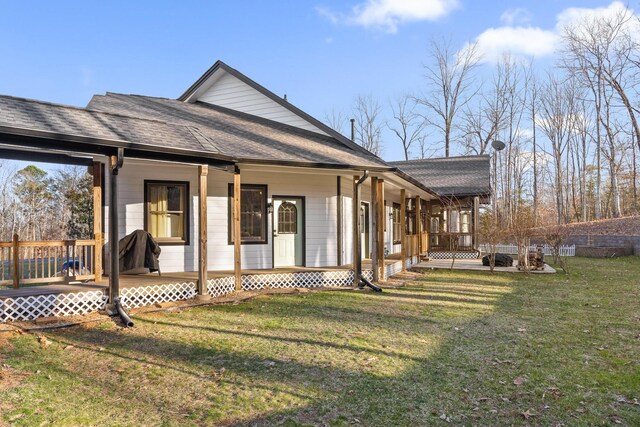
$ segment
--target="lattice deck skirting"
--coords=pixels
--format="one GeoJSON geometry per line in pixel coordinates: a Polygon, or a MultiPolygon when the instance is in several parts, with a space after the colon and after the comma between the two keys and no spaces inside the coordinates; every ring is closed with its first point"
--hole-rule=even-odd
{"type": "Polygon", "coordinates": [[[81,315],[104,309],[108,297],[101,291],[88,291],[83,292],[43,295],[23,297],[9,298],[0,301],[0,322],[9,321],[27,321],[45,317],[81,315]]]}
{"type": "MultiPolygon", "coordinates": [[[[81,292],[10,298],[0,301],[0,322],[20,320],[25,321],[46,317],[80,315],[104,309],[108,298],[102,290],[81,292]]],[[[248,274],[242,275],[242,290],[255,290],[269,288],[310,288],[351,286],[353,282],[353,270],[328,270],[326,271],[307,271],[280,273],[248,274]]],[[[197,293],[195,281],[140,287],[123,288],[121,292],[121,303],[127,309],[138,308],[160,303],[194,299],[197,293]]],[[[210,296],[216,297],[235,292],[234,276],[207,279],[207,289],[210,296]]],[[[384,266],[387,278],[402,270],[402,262],[398,261],[384,266]]],[[[373,270],[363,270],[362,275],[369,280],[373,279],[373,270]]],[[[405,265],[410,266],[413,260],[407,260],[405,265]]]]}
{"type": "Polygon", "coordinates": [[[454,252],[452,251],[434,251],[428,253],[428,257],[432,259],[453,259],[454,255],[456,259],[476,259],[480,256],[478,251],[471,251],[473,252],[465,251],[454,252]]]}
{"type": "Polygon", "coordinates": [[[185,282],[181,283],[167,284],[140,287],[125,288],[121,292],[121,303],[127,309],[137,308],[158,303],[169,302],[192,299],[196,297],[197,290],[195,282],[185,282]]]}
{"type": "Polygon", "coordinates": [[[225,277],[210,279],[207,280],[207,286],[208,294],[212,297],[216,297],[228,294],[235,291],[235,278],[231,276],[229,277],[225,277]]]}
{"type": "Polygon", "coordinates": [[[275,273],[248,275],[242,275],[242,290],[254,290],[268,288],[294,288],[298,287],[305,288],[327,287],[338,286],[350,286],[353,282],[353,272],[350,270],[337,270],[333,271],[315,271],[303,272],[281,273],[275,273]]]}

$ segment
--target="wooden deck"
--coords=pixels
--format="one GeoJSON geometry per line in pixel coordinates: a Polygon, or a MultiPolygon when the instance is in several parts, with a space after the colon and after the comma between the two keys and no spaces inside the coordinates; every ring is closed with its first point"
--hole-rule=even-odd
{"type": "MultiPolygon", "coordinates": [[[[106,291],[108,287],[108,277],[104,277],[101,281],[88,283],[36,285],[21,287],[17,289],[10,288],[6,289],[0,289],[0,299],[41,295],[60,294],[96,290],[106,291]]],[[[192,272],[180,272],[164,273],[160,276],[156,273],[140,275],[120,275],[120,289],[151,286],[181,282],[198,282],[198,271],[192,272]]],[[[352,269],[351,265],[315,268],[309,267],[296,267],[269,269],[252,269],[242,270],[242,275],[255,275],[279,273],[310,272],[319,272],[352,269]]],[[[209,271],[207,275],[208,279],[234,276],[233,269],[223,271],[209,271]]],[[[392,254],[389,258],[385,259],[385,265],[393,264],[400,260],[392,254]]],[[[371,260],[365,259],[362,266],[365,270],[371,268],[371,260]]]]}

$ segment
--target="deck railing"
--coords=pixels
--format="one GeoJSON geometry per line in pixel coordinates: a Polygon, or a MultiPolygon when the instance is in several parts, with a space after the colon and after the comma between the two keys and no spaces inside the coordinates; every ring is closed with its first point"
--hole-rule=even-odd
{"type": "Polygon", "coordinates": [[[473,242],[473,237],[471,233],[435,233],[431,234],[430,251],[474,251],[473,242]]]}
{"type": "MultiPolygon", "coordinates": [[[[513,244],[497,244],[496,247],[496,253],[514,254],[518,254],[518,246],[513,244]]],[[[575,256],[575,245],[564,245],[559,247],[559,255],[564,257],[567,256],[575,256]]],[[[546,245],[540,245],[542,248],[543,254],[549,256],[553,255],[553,250],[550,246],[546,245]]],[[[487,244],[481,244],[479,247],[482,252],[488,253],[490,248],[487,244]]],[[[536,252],[538,245],[532,244],[529,248],[529,252],[536,252]]]]}
{"type": "Polygon", "coordinates": [[[406,236],[407,242],[407,256],[418,256],[420,248],[422,248],[422,252],[426,252],[428,247],[428,233],[422,233],[421,235],[415,234],[406,236]]]}
{"type": "Polygon", "coordinates": [[[68,283],[74,281],[95,280],[101,278],[101,245],[96,245],[96,240],[23,241],[19,240],[18,236],[14,234],[14,239],[10,242],[0,242],[0,285],[12,285],[17,289],[20,285],[50,283],[68,283]]]}

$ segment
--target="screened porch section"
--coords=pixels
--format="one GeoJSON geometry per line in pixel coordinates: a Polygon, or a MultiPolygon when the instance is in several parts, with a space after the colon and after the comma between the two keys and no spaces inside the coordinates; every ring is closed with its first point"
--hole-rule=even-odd
{"type": "Polygon", "coordinates": [[[435,204],[431,206],[429,230],[429,251],[475,251],[474,232],[474,210],[473,205],[467,206],[447,206],[435,204]]]}

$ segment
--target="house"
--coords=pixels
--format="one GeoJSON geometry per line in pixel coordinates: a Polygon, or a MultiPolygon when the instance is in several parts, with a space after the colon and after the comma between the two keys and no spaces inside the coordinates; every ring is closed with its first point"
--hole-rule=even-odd
{"type": "Polygon", "coordinates": [[[474,258],[478,256],[478,222],[480,205],[489,203],[491,194],[490,173],[490,157],[486,155],[424,159],[392,162],[388,163],[396,166],[436,193],[440,196],[432,201],[423,200],[423,229],[428,231],[429,239],[427,250],[428,257],[436,259],[451,258],[454,251],[459,258],[474,258]]]}
{"type": "MultiPolygon", "coordinates": [[[[0,155],[7,158],[89,165],[94,177],[95,240],[79,242],[7,242],[2,248],[7,249],[13,271],[3,283],[53,282],[63,279],[51,276],[49,265],[62,257],[81,260],[87,271],[69,273],[69,277],[102,281],[102,244],[117,250],[116,241],[136,229],[148,230],[161,245],[160,267],[167,279],[144,288],[147,278],[127,278],[121,290],[117,263],[106,262],[116,274],[109,274],[108,295],[97,296],[94,305],[85,302],[78,289],[40,286],[9,297],[0,290],[0,318],[12,306],[14,318],[29,319],[28,309],[18,309],[17,298],[56,295],[53,307],[65,298],[82,298],[84,308],[121,300],[126,308],[162,301],[228,293],[234,290],[266,287],[344,285],[359,284],[361,274],[376,282],[416,261],[428,247],[428,231],[421,220],[421,206],[440,200],[440,196],[403,167],[387,163],[219,60],[177,99],[109,93],[94,96],[84,109],[0,95],[0,155]],[[34,257],[35,270],[21,268],[27,256],[34,257]],[[24,248],[31,248],[30,255],[24,255],[24,248]]],[[[51,306],[39,312],[53,313],[51,306]]]]}

